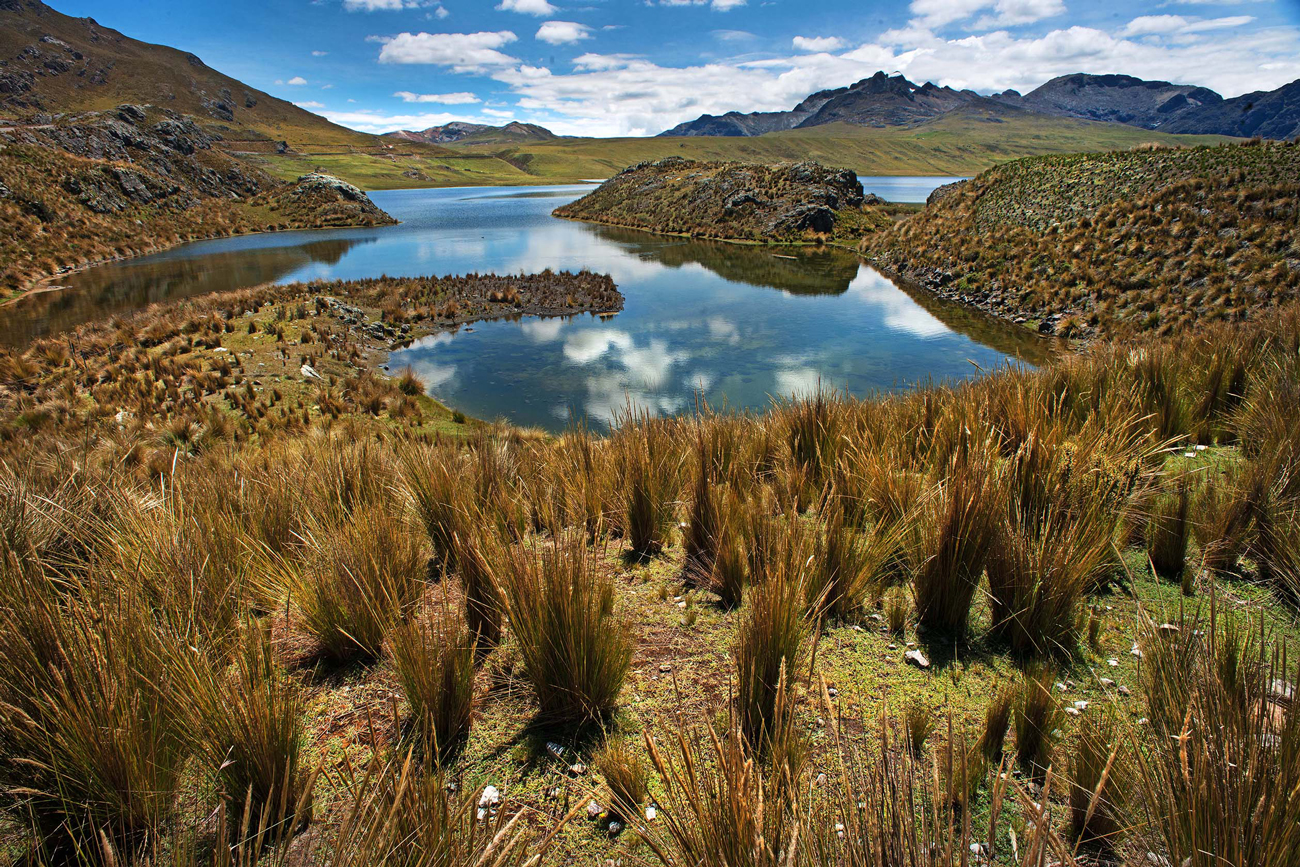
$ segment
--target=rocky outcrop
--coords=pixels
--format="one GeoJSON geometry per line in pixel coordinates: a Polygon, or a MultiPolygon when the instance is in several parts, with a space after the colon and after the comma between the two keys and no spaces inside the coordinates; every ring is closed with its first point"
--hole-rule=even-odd
{"type": "Polygon", "coordinates": [[[864,197],[861,185],[852,171],[829,169],[813,162],[776,165],[701,162],[675,157],[629,167],[588,195],[555,211],[557,216],[666,233],[737,240],[789,242],[834,235],[840,227],[844,215],[853,214],[855,222],[861,216],[864,197]]]}
{"type": "Polygon", "coordinates": [[[320,173],[311,173],[300,177],[293,188],[279,197],[281,211],[289,215],[306,218],[321,226],[366,226],[387,225],[396,222],[391,216],[377,207],[363,191],[351,184],[332,176],[320,173]]]}

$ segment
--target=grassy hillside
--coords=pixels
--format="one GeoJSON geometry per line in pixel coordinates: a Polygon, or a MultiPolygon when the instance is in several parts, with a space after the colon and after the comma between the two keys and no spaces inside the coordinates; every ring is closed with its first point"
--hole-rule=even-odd
{"type": "Polygon", "coordinates": [[[809,395],[761,415],[634,419],[606,439],[577,430],[555,439],[464,422],[424,398],[418,380],[374,371],[389,338],[463,311],[527,309],[532,290],[567,310],[616,301],[604,278],[546,276],[268,286],[146,311],[0,357],[0,799],[7,854],[18,863],[57,863],[89,845],[115,865],[491,863],[623,863],[813,867],[887,863],[957,866],[973,848],[994,863],[1112,864],[1213,866],[1287,867],[1300,846],[1290,793],[1300,787],[1300,713],[1283,649],[1297,640],[1293,606],[1300,583],[1300,443],[1296,311],[1161,341],[1102,348],[1048,365],[864,402],[809,395]]]}
{"type": "Polygon", "coordinates": [[[1062,335],[1083,337],[1153,330],[1162,333],[1211,320],[1244,318],[1300,296],[1300,147],[1284,143],[1153,150],[1027,159],[995,168],[937,198],[922,212],[865,241],[863,248],[884,264],[948,296],[1062,335]]]}
{"type": "Polygon", "coordinates": [[[19,116],[37,111],[53,112],[104,111],[123,103],[151,104],[200,118],[210,129],[223,130],[232,143],[241,139],[286,141],[291,145],[373,145],[375,136],[349,130],[210,68],[193,54],[136,40],[86,18],[71,18],[36,0],[11,0],[0,4],[0,58],[8,62],[0,71],[7,84],[0,105],[0,115],[19,116]]]}
{"type": "MultiPolygon", "coordinates": [[[[587,179],[606,179],[629,165],[670,156],[709,161],[736,161],[766,163],[814,160],[829,166],[848,168],[865,175],[972,175],[997,164],[1030,155],[1127,149],[1145,142],[1176,143],[1212,143],[1224,140],[1218,137],[1170,136],[1125,126],[1034,116],[989,119],[968,113],[956,113],[919,126],[878,129],[837,124],[747,138],[718,137],[589,139],[569,138],[511,146],[460,144],[446,146],[456,155],[479,157],[483,162],[462,164],[450,158],[351,156],[321,165],[369,189],[472,183],[491,184],[569,183],[587,179]],[[411,168],[424,174],[429,180],[403,175],[411,168]]],[[[311,161],[289,156],[265,156],[267,169],[287,178],[311,161]]]]}

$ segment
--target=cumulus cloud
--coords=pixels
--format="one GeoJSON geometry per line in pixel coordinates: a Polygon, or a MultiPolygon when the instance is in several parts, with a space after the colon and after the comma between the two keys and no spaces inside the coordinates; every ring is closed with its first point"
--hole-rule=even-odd
{"type": "Polygon", "coordinates": [[[590,28],[580,23],[561,21],[548,21],[541,25],[535,36],[536,39],[554,45],[573,43],[590,38],[590,28]]]}
{"type": "Polygon", "coordinates": [[[518,40],[516,34],[510,31],[495,32],[419,34],[401,33],[392,37],[371,37],[383,45],[379,57],[379,63],[408,64],[428,64],[450,67],[453,71],[478,74],[490,69],[515,66],[519,63],[517,59],[501,52],[497,49],[518,40]]]}
{"type": "Polygon", "coordinates": [[[287,85],[296,86],[302,86],[308,83],[306,79],[301,76],[294,76],[286,82],[287,85]]]}
{"type": "Polygon", "coordinates": [[[407,103],[433,103],[453,105],[472,104],[481,102],[480,98],[471,92],[460,92],[440,94],[421,94],[408,91],[399,91],[393,94],[407,103]]]}
{"type": "Polygon", "coordinates": [[[553,15],[558,9],[546,0],[502,0],[495,8],[501,11],[509,11],[541,17],[553,15]]]}
{"type": "Polygon", "coordinates": [[[293,104],[299,107],[310,110],[316,110],[325,108],[324,104],[314,101],[300,101],[293,104]]]}
{"type": "Polygon", "coordinates": [[[804,52],[826,52],[836,50],[844,46],[843,40],[837,37],[813,37],[795,36],[792,41],[793,46],[796,50],[804,52]]]}

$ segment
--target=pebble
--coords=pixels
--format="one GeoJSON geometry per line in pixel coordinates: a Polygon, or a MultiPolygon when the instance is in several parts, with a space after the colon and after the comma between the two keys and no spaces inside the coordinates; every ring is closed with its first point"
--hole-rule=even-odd
{"type": "Polygon", "coordinates": [[[1138,658],[1141,658],[1143,654],[1138,644],[1134,642],[1130,651],[1131,655],[1138,658]]]}
{"type": "Polygon", "coordinates": [[[645,817],[647,821],[653,821],[657,816],[657,809],[652,805],[645,808],[645,817]]]}
{"type": "Polygon", "coordinates": [[[1131,691],[1126,685],[1121,685],[1117,688],[1117,692],[1121,695],[1126,696],[1126,697],[1131,695],[1131,691]]]}
{"type": "Polygon", "coordinates": [[[600,816],[603,811],[599,804],[593,799],[587,806],[586,811],[588,819],[594,821],[600,816]]]}
{"type": "Polygon", "coordinates": [[[587,769],[584,763],[575,763],[569,767],[569,773],[574,776],[580,776],[586,773],[587,769]]]}
{"type": "Polygon", "coordinates": [[[478,803],[477,817],[481,820],[490,813],[495,811],[500,802],[501,798],[499,790],[494,786],[489,785],[483,790],[478,803]]]}
{"type": "Polygon", "coordinates": [[[668,663],[661,663],[659,667],[659,672],[666,673],[672,671],[672,666],[668,663]]]}
{"type": "Polygon", "coordinates": [[[614,837],[618,836],[623,829],[622,823],[616,820],[609,822],[608,831],[609,836],[614,837]]]}
{"type": "Polygon", "coordinates": [[[1080,710],[1073,706],[1068,706],[1064,708],[1064,712],[1068,715],[1076,717],[1080,715],[1080,710]]]}
{"type": "Polygon", "coordinates": [[[915,665],[923,669],[930,667],[930,662],[920,650],[913,649],[908,651],[905,655],[905,659],[915,665]]]}
{"type": "Polygon", "coordinates": [[[1118,667],[1119,663],[1118,658],[1108,658],[1107,661],[1108,666],[1113,667],[1118,667]]]}
{"type": "Polygon", "coordinates": [[[1114,687],[1115,683],[1112,679],[1108,678],[1100,678],[1099,682],[1102,687],[1108,689],[1114,687]]]}

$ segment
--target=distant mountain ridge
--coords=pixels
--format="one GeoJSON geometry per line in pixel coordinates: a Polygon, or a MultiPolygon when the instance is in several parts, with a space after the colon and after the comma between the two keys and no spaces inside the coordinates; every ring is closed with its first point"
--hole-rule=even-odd
{"type": "Polygon", "coordinates": [[[917,85],[899,74],[888,75],[882,71],[847,87],[821,91],[806,98],[791,111],[703,115],[660,134],[664,136],[753,136],[770,132],[839,123],[876,127],[916,125],[957,110],[975,110],[993,117],[1010,112],[1026,112],[1100,122],[1118,123],[1165,132],[1288,139],[1300,136],[1300,80],[1270,92],[1256,92],[1227,100],[1210,88],[1139,79],[1132,76],[1075,74],[1054,78],[1024,96],[1013,90],[987,96],[928,83],[917,85]]]}
{"type": "Polygon", "coordinates": [[[558,137],[549,130],[534,124],[511,122],[500,127],[466,122],[454,121],[443,125],[431,127],[420,131],[403,130],[386,133],[384,137],[431,144],[447,144],[460,142],[473,143],[498,143],[551,140],[558,137]]]}

